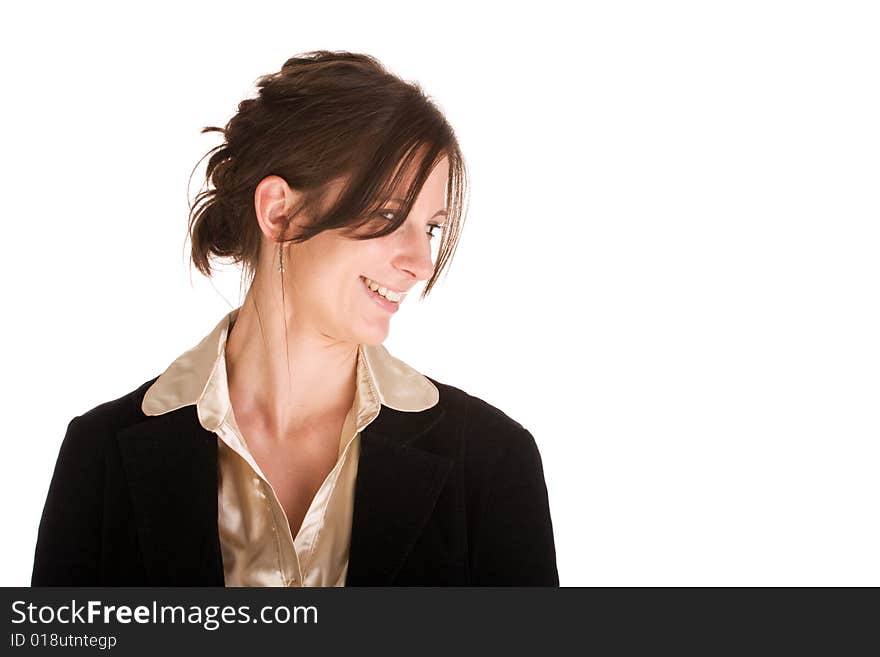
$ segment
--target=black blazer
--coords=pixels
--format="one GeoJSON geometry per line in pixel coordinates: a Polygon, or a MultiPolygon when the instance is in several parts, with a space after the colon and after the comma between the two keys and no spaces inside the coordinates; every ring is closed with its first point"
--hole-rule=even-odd
{"type": "MultiPolygon", "coordinates": [[[[559,586],[554,541],[541,457],[530,432],[496,408],[478,398],[429,378],[440,391],[439,403],[423,412],[400,412],[385,406],[361,435],[346,586],[525,585],[559,586]]],[[[224,586],[224,578],[217,520],[217,436],[200,425],[194,404],[157,416],[146,416],[141,409],[142,398],[157,376],[121,398],[102,404],[71,421],[63,440],[39,527],[31,585],[160,586],[224,586]]]]}

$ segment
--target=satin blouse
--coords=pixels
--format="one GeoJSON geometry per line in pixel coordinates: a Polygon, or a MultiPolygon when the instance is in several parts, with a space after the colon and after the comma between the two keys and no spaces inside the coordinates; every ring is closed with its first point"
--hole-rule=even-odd
{"type": "Polygon", "coordinates": [[[229,312],[198,345],[180,355],[148,389],[141,405],[145,415],[160,415],[195,403],[200,424],[218,436],[218,527],[226,586],[343,586],[347,573],[353,509],[361,431],[379,415],[381,404],[400,411],[420,412],[439,402],[439,391],[426,377],[388,352],[384,346],[359,345],[355,397],[340,435],[337,461],[312,500],[297,535],[293,536],[286,516],[270,483],[256,463],[238,426],[229,399],[225,355],[226,340],[240,309],[229,312]]]}

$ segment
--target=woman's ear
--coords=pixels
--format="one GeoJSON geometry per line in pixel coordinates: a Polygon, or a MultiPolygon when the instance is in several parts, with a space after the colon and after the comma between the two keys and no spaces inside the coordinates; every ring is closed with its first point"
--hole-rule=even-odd
{"type": "Polygon", "coordinates": [[[303,199],[302,193],[291,188],[284,179],[276,175],[270,175],[260,181],[255,190],[254,197],[254,204],[256,217],[261,230],[266,238],[272,242],[290,238],[292,234],[292,226],[287,224],[287,217],[294,209],[298,209],[303,199]]]}

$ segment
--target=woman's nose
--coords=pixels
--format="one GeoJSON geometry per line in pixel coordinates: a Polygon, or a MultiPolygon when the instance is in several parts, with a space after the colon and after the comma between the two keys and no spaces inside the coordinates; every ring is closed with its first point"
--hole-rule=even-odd
{"type": "Polygon", "coordinates": [[[432,241],[428,233],[412,225],[401,230],[400,245],[400,250],[397,256],[397,268],[407,272],[418,280],[427,280],[433,274],[434,264],[432,258],[432,241]]]}

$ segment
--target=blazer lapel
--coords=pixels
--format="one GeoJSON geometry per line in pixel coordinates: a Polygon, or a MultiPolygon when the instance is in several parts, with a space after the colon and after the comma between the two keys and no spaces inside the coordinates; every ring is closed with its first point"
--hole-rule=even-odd
{"type": "Polygon", "coordinates": [[[418,448],[418,439],[434,426],[444,414],[443,404],[439,404],[421,412],[402,412],[383,406],[378,417],[362,431],[360,453],[355,489],[349,562],[346,580],[346,586],[379,586],[390,585],[411,551],[428,520],[453,464],[452,460],[418,448]]]}
{"type": "Polygon", "coordinates": [[[195,404],[165,414],[151,417],[117,433],[117,440],[130,489],[134,519],[146,570],[152,585],[224,586],[224,580],[217,522],[217,449],[216,436],[202,427],[198,420],[195,404]]]}

